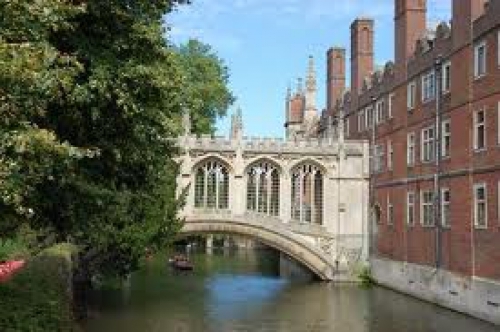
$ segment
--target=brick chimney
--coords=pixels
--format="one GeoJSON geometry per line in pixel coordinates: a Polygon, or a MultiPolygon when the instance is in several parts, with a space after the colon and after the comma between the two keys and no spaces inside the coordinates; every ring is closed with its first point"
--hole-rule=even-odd
{"type": "MultiPolygon", "coordinates": [[[[373,49],[374,45],[374,22],[372,19],[358,18],[351,25],[351,90],[354,97],[360,94],[362,87],[364,78],[371,74],[374,68],[374,53],[373,49]]],[[[355,101],[358,98],[354,98],[355,101]]]]}
{"type": "Polygon", "coordinates": [[[336,101],[340,99],[345,91],[346,80],[345,69],[345,55],[346,51],[342,48],[330,48],[327,53],[327,111],[332,112],[335,106],[336,101]]]}
{"type": "Polygon", "coordinates": [[[395,0],[395,60],[396,70],[400,78],[406,78],[406,68],[408,60],[414,53],[417,40],[421,38],[426,33],[427,25],[426,27],[427,0],[395,0]]]}
{"type": "Polygon", "coordinates": [[[484,13],[484,7],[487,0],[453,0],[452,17],[452,26],[453,42],[454,48],[458,48],[470,42],[472,37],[472,23],[484,13]]]}

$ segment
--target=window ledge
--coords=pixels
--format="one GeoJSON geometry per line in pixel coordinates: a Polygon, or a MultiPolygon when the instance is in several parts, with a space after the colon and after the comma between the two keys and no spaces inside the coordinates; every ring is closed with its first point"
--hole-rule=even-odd
{"type": "Polygon", "coordinates": [[[477,76],[474,76],[474,81],[479,81],[486,77],[488,75],[485,73],[477,76]]]}
{"type": "Polygon", "coordinates": [[[474,229],[477,230],[488,230],[488,226],[487,225],[485,226],[474,225],[474,229]]]}
{"type": "Polygon", "coordinates": [[[473,152],[477,154],[479,154],[487,152],[487,148],[486,147],[484,148],[476,149],[478,148],[473,149],[473,152]]]}
{"type": "Polygon", "coordinates": [[[434,224],[430,225],[427,225],[421,224],[422,226],[422,228],[429,229],[435,228],[435,225],[434,224]]]}

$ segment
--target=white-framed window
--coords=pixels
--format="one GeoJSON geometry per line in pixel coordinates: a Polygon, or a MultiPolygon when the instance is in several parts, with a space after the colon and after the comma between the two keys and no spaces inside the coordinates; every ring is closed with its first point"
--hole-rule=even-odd
{"type": "Polygon", "coordinates": [[[476,228],[487,228],[487,188],[485,183],[479,183],[474,185],[473,191],[474,201],[474,224],[476,228]]]}
{"type": "Polygon", "coordinates": [[[500,65],[500,29],[497,33],[497,63],[499,67],[500,65]]]}
{"type": "Polygon", "coordinates": [[[486,41],[482,41],[474,47],[474,74],[476,78],[477,78],[481,77],[485,75],[487,71],[487,46],[486,41]]]}
{"type": "Polygon", "coordinates": [[[435,138],[435,129],[433,126],[422,130],[421,145],[421,158],[422,162],[430,162],[434,160],[435,156],[435,146],[434,142],[435,138]]]}
{"type": "Polygon", "coordinates": [[[497,192],[497,221],[500,226],[500,181],[498,181],[497,192]]]}
{"type": "Polygon", "coordinates": [[[499,146],[500,144],[500,101],[498,101],[497,106],[497,142],[499,146]]]}
{"type": "Polygon", "coordinates": [[[374,121],[374,112],[373,107],[367,107],[365,110],[365,129],[369,129],[372,128],[374,121]]]}
{"type": "Polygon", "coordinates": [[[392,142],[392,141],[389,140],[387,143],[387,168],[388,170],[392,170],[393,169],[394,153],[392,142]]]}
{"type": "Polygon", "coordinates": [[[434,224],[434,206],[433,202],[434,198],[434,192],[429,190],[427,191],[421,191],[421,196],[420,200],[421,204],[421,224],[426,227],[433,226],[434,224]]]}
{"type": "Polygon", "coordinates": [[[394,225],[394,207],[391,201],[391,199],[389,195],[388,194],[387,201],[387,224],[390,225],[394,225]]]}
{"type": "Polygon", "coordinates": [[[344,121],[344,133],[346,137],[349,137],[350,135],[350,118],[345,118],[344,121]]]}
{"type": "Polygon", "coordinates": [[[449,92],[451,87],[451,61],[448,61],[444,63],[442,67],[442,92],[445,93],[449,92]]]}
{"type": "Polygon", "coordinates": [[[376,173],[382,172],[383,168],[384,160],[384,147],[381,145],[376,145],[374,149],[374,158],[373,171],[376,173]]]}
{"type": "Polygon", "coordinates": [[[483,108],[482,110],[476,111],[473,116],[474,128],[473,127],[474,150],[482,150],[486,149],[486,112],[483,108]]]}
{"type": "Polygon", "coordinates": [[[358,114],[358,132],[362,132],[364,129],[365,120],[364,119],[364,110],[360,110],[358,114]]]}
{"type": "Polygon", "coordinates": [[[451,193],[449,188],[442,188],[441,191],[441,223],[443,227],[450,227],[451,225],[450,215],[450,211],[451,193]]]}
{"type": "Polygon", "coordinates": [[[415,162],[415,150],[416,146],[415,137],[416,139],[415,133],[408,133],[407,138],[407,165],[409,166],[413,166],[415,162]]]}
{"type": "Polygon", "coordinates": [[[410,190],[407,194],[406,217],[406,221],[408,226],[413,226],[415,222],[415,192],[411,191],[410,190]]]}
{"type": "Polygon", "coordinates": [[[392,119],[393,117],[393,108],[395,104],[395,93],[391,93],[388,98],[388,114],[387,114],[389,119],[392,119]]]}
{"type": "Polygon", "coordinates": [[[429,101],[435,98],[436,90],[436,86],[435,71],[433,70],[422,76],[422,101],[425,102],[429,101]]]}
{"type": "Polygon", "coordinates": [[[415,81],[412,81],[408,84],[407,89],[407,107],[409,111],[413,110],[415,108],[416,104],[416,96],[417,86],[415,81]]]}
{"type": "Polygon", "coordinates": [[[384,122],[384,114],[385,102],[382,98],[382,100],[377,101],[376,106],[376,124],[380,124],[380,123],[384,122]]]}
{"type": "Polygon", "coordinates": [[[446,120],[441,123],[442,128],[441,131],[441,157],[446,158],[450,156],[451,140],[451,124],[450,120],[446,120]]]}

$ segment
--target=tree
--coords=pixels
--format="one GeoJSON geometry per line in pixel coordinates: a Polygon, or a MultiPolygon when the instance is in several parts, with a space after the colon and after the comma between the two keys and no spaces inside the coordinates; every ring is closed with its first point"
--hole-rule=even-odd
{"type": "Polygon", "coordinates": [[[176,151],[169,138],[179,135],[183,101],[182,86],[184,81],[177,54],[165,40],[162,25],[162,16],[184,0],[134,1],[118,0],[102,1],[98,0],[76,1],[50,0],[0,0],[0,231],[12,233],[27,220],[32,228],[50,232],[55,241],[72,241],[80,246],[92,270],[111,274],[126,274],[135,267],[146,246],[162,246],[180,226],[176,214],[179,204],[175,197],[176,166],[172,159],[176,151]]]}
{"type": "Polygon", "coordinates": [[[228,87],[229,74],[228,69],[223,62],[213,51],[210,46],[197,40],[189,40],[187,43],[176,47],[176,53],[181,69],[183,81],[183,99],[186,106],[191,112],[193,131],[199,133],[213,133],[215,130],[215,124],[217,119],[226,115],[228,109],[235,99],[228,87]]]}

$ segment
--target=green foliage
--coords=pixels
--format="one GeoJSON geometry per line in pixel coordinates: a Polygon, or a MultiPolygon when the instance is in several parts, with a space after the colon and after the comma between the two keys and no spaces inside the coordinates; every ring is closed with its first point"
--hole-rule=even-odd
{"type": "Polygon", "coordinates": [[[370,287],[375,284],[375,280],[373,278],[371,274],[371,271],[369,267],[366,266],[362,268],[358,275],[358,277],[360,281],[362,286],[366,287],[370,287]]]}
{"type": "Polygon", "coordinates": [[[191,40],[175,49],[181,69],[184,87],[182,96],[184,105],[191,111],[192,128],[195,133],[213,133],[215,129],[215,121],[220,117],[225,117],[228,107],[236,100],[228,88],[229,73],[228,69],[220,58],[218,58],[209,45],[204,44],[197,40],[191,40]]]}
{"type": "Polygon", "coordinates": [[[11,332],[23,332],[70,331],[74,330],[71,301],[69,289],[70,281],[72,249],[66,245],[46,251],[30,260],[24,268],[16,274],[11,280],[4,284],[0,284],[0,331],[11,332]]]}
{"type": "Polygon", "coordinates": [[[16,259],[24,257],[28,254],[28,250],[26,246],[22,241],[15,239],[0,239],[0,262],[3,261],[16,259]]]}
{"type": "Polygon", "coordinates": [[[208,46],[194,41],[176,49],[164,39],[163,16],[176,5],[188,2],[183,0],[127,1],[0,0],[0,233],[13,238],[25,224],[36,234],[30,237],[44,240],[44,245],[70,240],[81,248],[82,257],[94,272],[123,275],[135,268],[146,247],[164,247],[181,226],[175,215],[181,203],[175,199],[177,167],[173,159],[177,151],[169,139],[181,133],[182,104],[190,108],[198,132],[212,131],[216,117],[222,116],[233,99],[227,89],[227,70],[208,46]]]}

